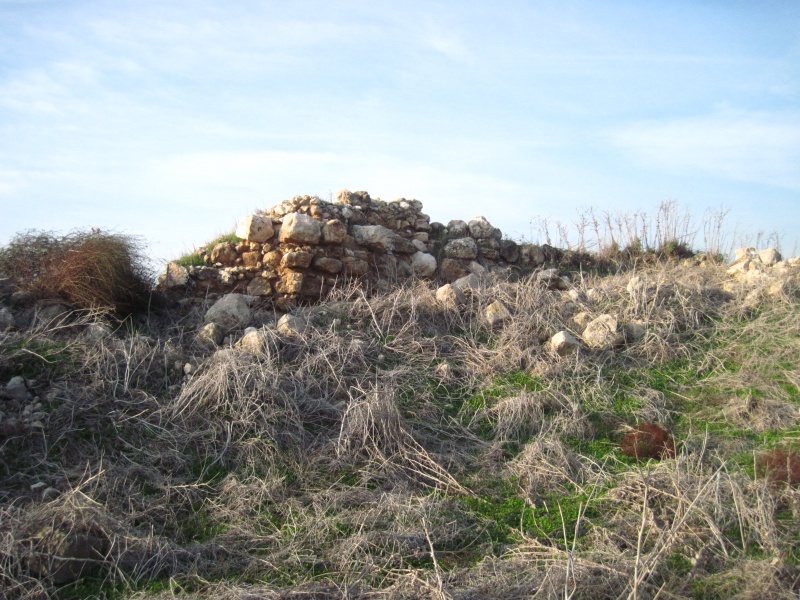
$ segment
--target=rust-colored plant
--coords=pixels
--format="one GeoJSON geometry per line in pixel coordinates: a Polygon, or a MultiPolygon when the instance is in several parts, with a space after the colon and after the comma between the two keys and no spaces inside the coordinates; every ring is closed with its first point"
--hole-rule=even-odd
{"type": "Polygon", "coordinates": [[[645,423],[637,426],[623,437],[621,444],[621,452],[626,456],[632,457],[638,460],[646,460],[652,458],[660,460],[666,458],[675,458],[675,445],[672,436],[664,429],[654,423],[645,423]]]}
{"type": "Polygon", "coordinates": [[[786,451],[782,449],[774,449],[758,457],[756,464],[756,472],[757,476],[763,477],[774,483],[781,483],[796,486],[800,485],[800,454],[796,451],[786,451]]]}

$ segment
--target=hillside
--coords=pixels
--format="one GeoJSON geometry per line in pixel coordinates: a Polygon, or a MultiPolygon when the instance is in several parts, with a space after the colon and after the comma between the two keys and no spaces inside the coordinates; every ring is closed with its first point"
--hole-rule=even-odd
{"type": "MultiPolygon", "coordinates": [[[[64,285],[25,290],[20,280],[0,286],[0,589],[6,598],[737,598],[797,598],[800,577],[800,260],[743,250],[735,264],[652,253],[617,262],[534,264],[526,270],[503,264],[432,279],[413,272],[389,286],[336,283],[315,301],[269,303],[267,296],[172,291],[159,302],[141,305],[134,285],[123,296],[132,316],[67,299],[64,285]]],[[[446,246],[431,239],[426,249],[434,256],[446,246]]]]}

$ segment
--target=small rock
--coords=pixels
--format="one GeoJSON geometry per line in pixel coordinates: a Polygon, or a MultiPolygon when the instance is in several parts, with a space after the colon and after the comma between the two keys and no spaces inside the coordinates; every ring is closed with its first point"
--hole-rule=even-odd
{"type": "Polygon", "coordinates": [[[113,334],[111,328],[104,324],[100,323],[89,323],[84,330],[88,337],[93,340],[98,341],[108,337],[113,334]]]}
{"type": "Polygon", "coordinates": [[[499,299],[493,302],[486,308],[485,315],[486,320],[491,327],[495,327],[500,325],[505,321],[511,318],[511,314],[505,306],[499,299]]]}
{"type": "Polygon", "coordinates": [[[457,308],[466,302],[466,297],[460,288],[454,285],[446,284],[437,289],[436,298],[445,308],[452,310],[457,308]]]}
{"type": "Polygon", "coordinates": [[[219,346],[223,343],[225,335],[225,330],[218,324],[214,322],[211,322],[202,327],[196,335],[195,340],[201,344],[211,344],[219,346]]]}
{"type": "Polygon", "coordinates": [[[435,271],[437,267],[437,262],[435,257],[427,252],[417,251],[411,257],[411,269],[414,274],[419,277],[430,277],[435,271]]]}
{"type": "Polygon", "coordinates": [[[565,356],[578,350],[580,346],[580,343],[573,335],[566,331],[560,331],[550,338],[549,343],[550,349],[555,353],[561,356],[565,356]]]}
{"type": "Polygon", "coordinates": [[[3,306],[0,310],[0,331],[5,331],[14,328],[16,325],[14,317],[9,308],[3,306]]]}
{"type": "Polygon", "coordinates": [[[168,289],[185,286],[189,283],[190,279],[188,270],[184,267],[176,262],[171,262],[167,264],[164,272],[158,278],[158,284],[162,287],[168,289]]]}
{"type": "Polygon", "coordinates": [[[452,285],[457,288],[463,292],[469,292],[476,290],[480,288],[481,284],[479,277],[476,274],[472,273],[454,281],[452,285]]]}
{"type": "Polygon", "coordinates": [[[20,376],[15,376],[9,380],[4,389],[4,396],[12,400],[16,400],[22,402],[28,400],[30,397],[30,393],[27,388],[24,378],[20,376]]]}
{"type": "Polygon", "coordinates": [[[280,333],[290,336],[300,336],[304,335],[307,328],[307,322],[299,317],[289,314],[284,314],[279,320],[277,324],[277,328],[280,333]]]}
{"type": "Polygon", "coordinates": [[[769,248],[761,251],[758,255],[762,263],[768,266],[772,266],[776,264],[782,260],[780,253],[774,248],[769,248]]]}
{"type": "Polygon", "coordinates": [[[215,303],[207,312],[204,319],[208,323],[214,322],[229,330],[243,326],[247,324],[251,318],[251,310],[244,295],[240,294],[226,294],[215,303]]]}
{"type": "Polygon", "coordinates": [[[582,335],[584,341],[590,348],[605,349],[610,349],[624,344],[624,335],[619,326],[617,319],[610,315],[606,314],[600,316],[588,323],[582,335]]]}
{"type": "Polygon", "coordinates": [[[190,363],[186,363],[183,367],[183,371],[186,376],[191,375],[191,374],[195,369],[195,367],[190,363]]]}

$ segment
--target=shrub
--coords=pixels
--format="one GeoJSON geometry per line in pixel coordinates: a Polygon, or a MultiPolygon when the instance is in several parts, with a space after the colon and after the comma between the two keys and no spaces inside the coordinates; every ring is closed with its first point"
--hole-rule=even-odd
{"type": "Polygon", "coordinates": [[[622,438],[621,445],[621,453],[639,460],[671,458],[675,456],[675,446],[671,435],[659,426],[651,423],[645,423],[636,427],[622,438]]]}
{"type": "Polygon", "coordinates": [[[140,240],[135,237],[92,230],[88,232],[74,232],[62,237],[49,232],[32,231],[16,235],[6,248],[0,249],[0,272],[6,273],[18,289],[38,297],[59,297],[82,309],[108,308],[121,317],[145,310],[150,301],[152,275],[147,267],[140,240]]]}
{"type": "Polygon", "coordinates": [[[796,486],[800,485],[800,453],[793,451],[788,452],[781,449],[774,449],[758,457],[756,472],[759,476],[764,477],[774,483],[781,483],[796,486]]]}

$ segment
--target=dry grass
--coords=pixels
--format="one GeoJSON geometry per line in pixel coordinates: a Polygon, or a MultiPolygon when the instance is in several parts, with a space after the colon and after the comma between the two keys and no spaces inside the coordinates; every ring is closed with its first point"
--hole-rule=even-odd
{"type": "Polygon", "coordinates": [[[46,414],[36,429],[10,408],[0,437],[0,587],[7,598],[113,597],[118,598],[711,598],[794,598],[800,585],[800,493],[796,487],[770,485],[756,461],[777,446],[790,457],[797,447],[798,298],[792,291],[765,299],[758,310],[741,311],[736,294],[721,290],[726,278],[721,268],[681,268],[665,264],[636,269],[645,284],[632,293],[625,289],[632,274],[573,276],[573,294],[548,289],[534,278],[494,277],[471,294],[467,305],[454,312],[436,304],[433,285],[420,281],[368,298],[355,287],[340,289],[327,302],[295,311],[310,324],[304,337],[282,336],[267,323],[267,349],[255,354],[234,344],[213,352],[191,343],[204,311],[196,307],[105,336],[91,337],[87,324],[103,315],[1,334],[0,367],[6,376],[24,367],[46,414]],[[574,356],[554,357],[543,342],[565,328],[581,335],[572,317],[581,312],[615,315],[623,326],[637,321],[644,331],[617,350],[580,350],[574,356]],[[51,558],[43,532],[78,532],[101,539],[102,555],[89,557],[97,572],[61,586],[31,567],[31,557],[51,558]],[[658,422],[675,435],[676,455],[640,464],[619,451],[623,433],[645,422],[658,422]],[[499,298],[513,315],[501,328],[490,328],[483,319],[484,308],[499,298]],[[18,415],[18,429],[6,427],[18,415]]]}

